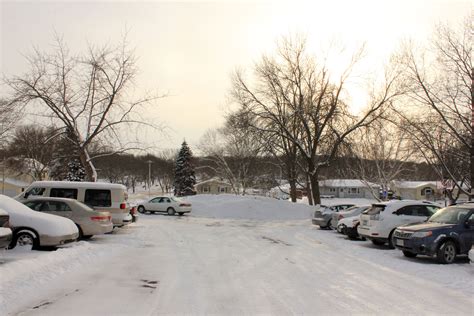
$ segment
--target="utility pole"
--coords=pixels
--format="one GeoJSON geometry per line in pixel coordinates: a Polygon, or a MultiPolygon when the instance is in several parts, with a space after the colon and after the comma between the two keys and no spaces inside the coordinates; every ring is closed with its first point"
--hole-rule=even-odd
{"type": "Polygon", "coordinates": [[[151,191],[150,193],[151,187],[150,189],[151,185],[151,164],[154,162],[150,160],[147,161],[148,165],[148,194],[149,198],[151,195],[151,191]]]}

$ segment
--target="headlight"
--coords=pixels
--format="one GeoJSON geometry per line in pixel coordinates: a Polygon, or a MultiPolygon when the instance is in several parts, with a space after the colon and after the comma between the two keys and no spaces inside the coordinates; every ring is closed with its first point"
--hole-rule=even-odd
{"type": "Polygon", "coordinates": [[[413,233],[412,237],[418,238],[422,238],[431,236],[432,234],[431,230],[426,232],[417,232],[413,233]]]}

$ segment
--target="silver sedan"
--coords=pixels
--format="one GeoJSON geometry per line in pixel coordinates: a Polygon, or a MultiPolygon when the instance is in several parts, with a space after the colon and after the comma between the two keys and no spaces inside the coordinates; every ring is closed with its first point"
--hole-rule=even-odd
{"type": "Polygon", "coordinates": [[[24,202],[24,204],[33,210],[44,213],[65,217],[70,219],[78,226],[80,239],[87,239],[93,236],[111,232],[113,229],[113,225],[110,212],[96,211],[84,204],[74,199],[46,197],[44,198],[37,197],[39,198],[31,198],[24,202]]]}

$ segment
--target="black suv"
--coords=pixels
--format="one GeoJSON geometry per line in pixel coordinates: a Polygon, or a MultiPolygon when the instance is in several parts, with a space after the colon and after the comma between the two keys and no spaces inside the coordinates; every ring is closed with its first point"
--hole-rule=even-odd
{"type": "Polygon", "coordinates": [[[453,263],[457,254],[467,254],[473,244],[474,238],[474,203],[452,206],[440,210],[430,217],[426,222],[402,226],[397,228],[394,233],[394,246],[402,250],[404,255],[408,257],[415,257],[419,254],[431,256],[435,256],[440,263],[453,263]]]}

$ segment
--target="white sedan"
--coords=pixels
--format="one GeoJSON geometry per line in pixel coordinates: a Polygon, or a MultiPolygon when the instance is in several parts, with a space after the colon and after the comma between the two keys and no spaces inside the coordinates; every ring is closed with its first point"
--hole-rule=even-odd
{"type": "Polygon", "coordinates": [[[10,248],[17,246],[26,247],[30,249],[34,249],[44,246],[57,246],[76,241],[79,235],[77,226],[69,219],[53,215],[33,211],[29,208],[21,203],[7,196],[0,195],[0,208],[8,212],[10,226],[13,232],[13,236],[10,248]]]}
{"type": "Polygon", "coordinates": [[[191,203],[182,200],[175,197],[159,196],[153,198],[146,202],[140,203],[138,206],[138,212],[143,213],[149,212],[150,213],[161,212],[169,214],[167,215],[172,215],[179,214],[180,216],[186,213],[190,213],[192,208],[191,203]]]}

